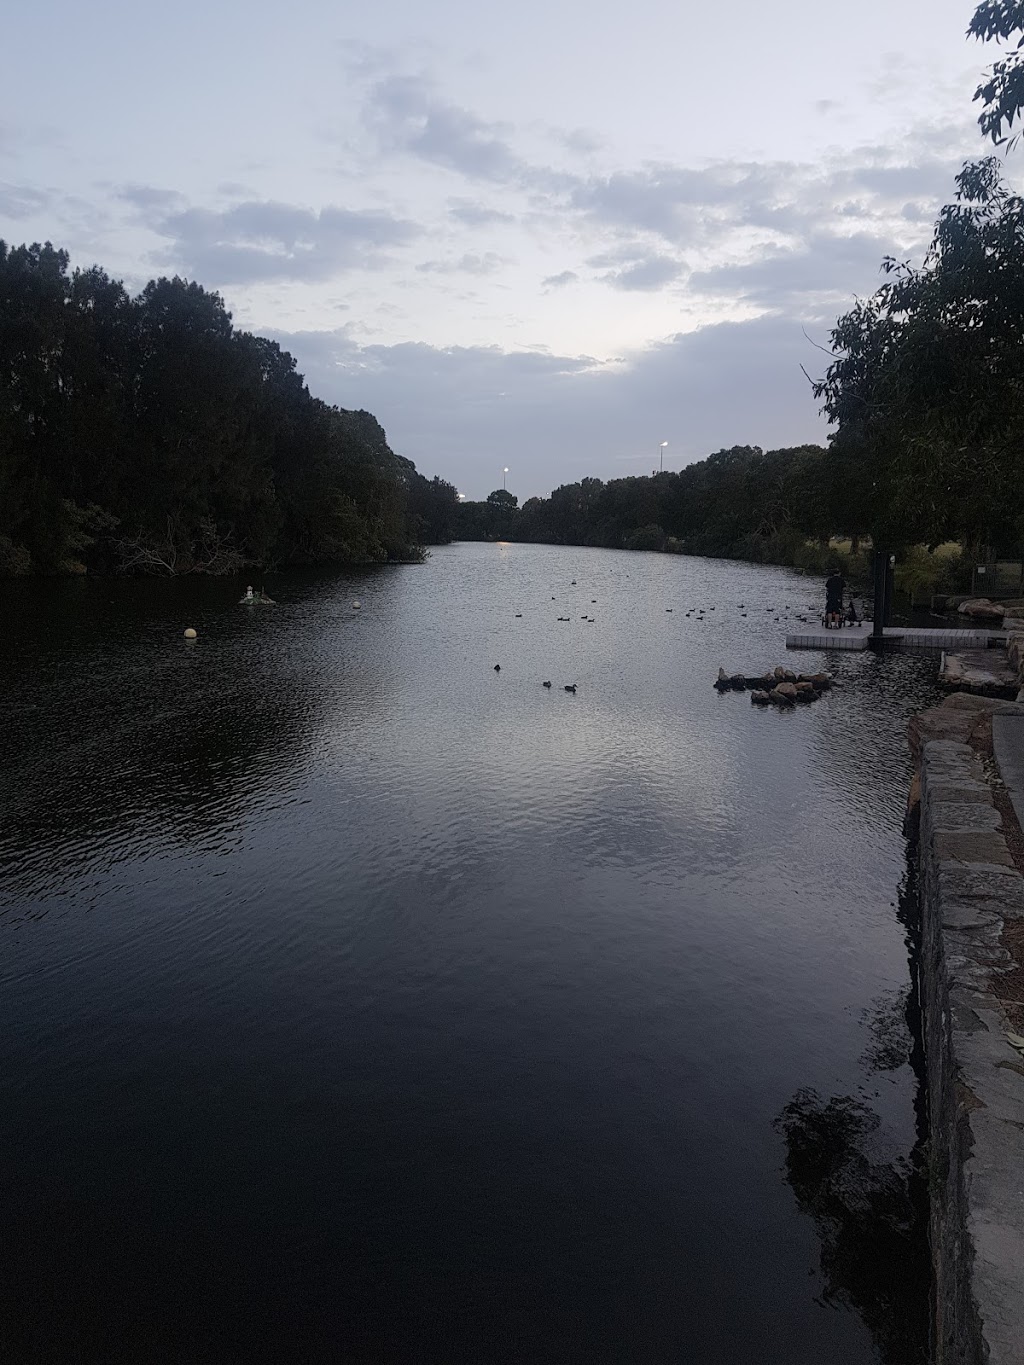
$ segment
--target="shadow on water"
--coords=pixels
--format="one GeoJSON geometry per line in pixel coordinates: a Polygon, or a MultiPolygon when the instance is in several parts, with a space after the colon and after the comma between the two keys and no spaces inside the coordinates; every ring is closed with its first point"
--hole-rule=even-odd
{"type": "Polygon", "coordinates": [[[916,873],[911,846],[907,874],[900,889],[898,915],[906,930],[913,985],[907,991],[882,995],[863,1018],[870,1037],[861,1059],[869,1076],[910,1065],[918,1080],[915,1100],[916,1142],[908,1157],[888,1158],[883,1120],[862,1095],[833,1095],[826,1099],[811,1088],[798,1091],[778,1115],[776,1125],[786,1144],[785,1173],[801,1211],[813,1220],[820,1243],[820,1270],[823,1283],[822,1300],[831,1307],[855,1310],[868,1329],[883,1365],[928,1365],[931,1269],[928,1246],[928,1196],[925,1148],[927,1112],[921,1020],[917,984],[919,954],[916,873]]]}

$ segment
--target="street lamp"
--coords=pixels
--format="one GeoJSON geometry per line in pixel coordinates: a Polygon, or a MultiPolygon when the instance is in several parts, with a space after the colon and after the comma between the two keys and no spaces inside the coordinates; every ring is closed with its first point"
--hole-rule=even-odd
{"type": "Polygon", "coordinates": [[[663,472],[663,453],[668,444],[668,441],[662,441],[659,446],[659,472],[663,472]]]}
{"type": "Polygon", "coordinates": [[[503,490],[507,491],[507,475],[509,471],[508,467],[503,468],[503,490]]]}

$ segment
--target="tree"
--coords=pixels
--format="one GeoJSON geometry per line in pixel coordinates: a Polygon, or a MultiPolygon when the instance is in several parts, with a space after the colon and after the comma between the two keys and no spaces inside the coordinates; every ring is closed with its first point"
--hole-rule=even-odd
{"type": "Polygon", "coordinates": [[[491,491],[487,496],[486,502],[506,512],[516,511],[518,505],[518,497],[505,490],[505,489],[491,491]]]}
{"type": "Polygon", "coordinates": [[[966,33],[981,41],[1009,42],[1017,35],[1015,47],[1007,56],[993,64],[987,78],[976,90],[974,100],[983,102],[978,121],[983,134],[990,137],[995,145],[1012,147],[1020,135],[1009,136],[1011,128],[1024,106],[1024,0],[984,0],[977,8],[966,33]]]}
{"type": "Polygon", "coordinates": [[[878,542],[895,546],[960,538],[970,543],[1017,546],[1024,531],[1024,346],[1024,201],[1003,186],[995,157],[965,166],[957,179],[956,201],[942,208],[923,267],[886,260],[887,281],[875,295],[838,320],[831,337],[836,358],[815,390],[838,431],[833,443],[868,494],[864,513],[878,542]]]}
{"type": "Polygon", "coordinates": [[[247,563],[404,559],[417,556],[417,532],[449,537],[454,488],[437,480],[430,484],[390,448],[380,424],[370,413],[333,408],[310,396],[292,358],[274,342],[236,330],[220,296],[182,278],[152,280],[135,299],[97,267],[70,273],[68,255],[47,244],[10,248],[0,241],[0,573],[79,571],[84,568],[145,572],[232,572],[247,563]],[[426,511],[412,507],[418,491],[425,498],[426,511]]]}

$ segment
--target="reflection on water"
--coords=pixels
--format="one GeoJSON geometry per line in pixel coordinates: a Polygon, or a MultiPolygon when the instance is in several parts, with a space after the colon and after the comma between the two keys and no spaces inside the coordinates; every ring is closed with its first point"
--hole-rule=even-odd
{"type": "MultiPolygon", "coordinates": [[[[861,1095],[832,1095],[826,1102],[814,1089],[799,1090],[775,1121],[786,1142],[786,1175],[801,1210],[813,1219],[821,1244],[820,1263],[824,1302],[856,1310],[869,1330],[883,1365],[926,1365],[930,1357],[930,1262],[927,1239],[929,1214],[926,1159],[926,1111],[923,1089],[916,1094],[917,1140],[909,1155],[887,1152],[883,1120],[867,1100],[861,1095]]],[[[900,892],[899,917],[906,930],[913,983],[879,997],[863,1017],[870,1040],[861,1058],[868,1073],[892,1073],[909,1065],[920,1078],[924,1075],[923,1041],[917,986],[919,924],[915,864],[911,858],[900,892]]]]}
{"type": "Polygon", "coordinates": [[[821,587],[780,569],[573,548],[467,545],[437,551],[427,565],[268,581],[275,608],[240,608],[238,583],[12,583],[0,682],[8,707],[0,807],[0,1124],[5,1231],[0,1278],[0,1345],[13,1360],[635,1362],[870,1362],[895,1300],[872,1318],[842,1278],[853,1184],[887,1165],[897,1183],[916,1143],[914,1071],[894,1053],[866,1090],[864,1049],[899,1040],[880,1024],[865,1037],[864,1010],[906,991],[906,946],[894,894],[904,870],[905,716],[932,697],[934,664],[922,658],[808,654],[801,665],[834,667],[844,684],[808,709],[765,713],[711,686],[719,666],[756,672],[782,661],[786,617],[813,610],[821,587]],[[818,1229],[829,1247],[833,1310],[814,1292],[818,1229]],[[778,1175],[787,1150],[800,1202],[778,1175]],[[772,1123],[792,1100],[785,1141],[772,1123]]]}
{"type": "Polygon", "coordinates": [[[919,1173],[908,1160],[872,1156],[872,1142],[881,1120],[865,1102],[850,1096],[831,1096],[826,1102],[814,1089],[798,1092],[783,1111],[778,1123],[787,1145],[786,1172],[800,1208],[813,1219],[821,1242],[820,1262],[825,1303],[853,1308],[864,1320],[886,1365],[912,1365],[927,1362],[929,1265],[926,1239],[927,1219],[919,1173]]]}

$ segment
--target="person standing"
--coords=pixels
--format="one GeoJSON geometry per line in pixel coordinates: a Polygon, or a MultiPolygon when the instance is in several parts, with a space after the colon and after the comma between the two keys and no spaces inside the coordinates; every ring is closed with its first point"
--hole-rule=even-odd
{"type": "Polygon", "coordinates": [[[831,628],[837,628],[842,625],[843,599],[846,584],[837,568],[829,576],[825,583],[826,595],[826,627],[831,628]]]}

